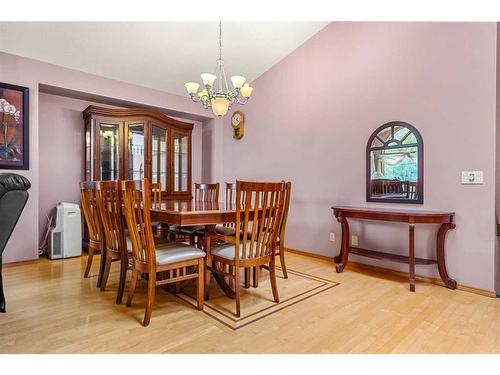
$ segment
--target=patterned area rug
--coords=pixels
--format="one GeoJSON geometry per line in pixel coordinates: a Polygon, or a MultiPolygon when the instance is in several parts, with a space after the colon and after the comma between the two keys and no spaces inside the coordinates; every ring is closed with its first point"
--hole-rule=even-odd
{"type": "MultiPolygon", "coordinates": [[[[288,269],[288,279],[284,279],[278,266],[277,269],[278,287],[280,298],[279,304],[274,302],[268,273],[265,269],[261,271],[258,288],[251,287],[247,289],[241,288],[241,315],[238,319],[235,315],[235,300],[231,299],[225,295],[213,279],[210,288],[210,299],[205,302],[204,313],[233,330],[237,330],[280,311],[286,309],[339,285],[337,282],[301,272],[288,269]]],[[[195,292],[194,287],[186,285],[182,293],[176,294],[177,297],[191,305],[196,306],[195,292]]]]}

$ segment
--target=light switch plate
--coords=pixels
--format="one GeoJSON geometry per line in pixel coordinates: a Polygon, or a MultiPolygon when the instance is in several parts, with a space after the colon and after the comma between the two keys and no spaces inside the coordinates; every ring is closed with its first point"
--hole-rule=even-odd
{"type": "Polygon", "coordinates": [[[483,184],[483,171],[462,171],[461,178],[461,183],[464,184],[483,184]]]}

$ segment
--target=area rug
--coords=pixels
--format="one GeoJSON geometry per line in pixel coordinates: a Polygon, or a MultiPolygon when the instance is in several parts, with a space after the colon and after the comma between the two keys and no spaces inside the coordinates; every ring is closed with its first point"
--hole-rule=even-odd
{"type": "MultiPolygon", "coordinates": [[[[233,330],[237,330],[270,316],[282,310],[290,308],[332,288],[340,284],[337,282],[294,270],[288,269],[288,279],[284,279],[281,275],[281,270],[277,266],[278,282],[278,287],[280,298],[280,303],[274,303],[268,272],[264,270],[261,271],[258,288],[251,287],[247,289],[241,288],[241,315],[238,319],[235,315],[235,300],[231,299],[225,295],[213,279],[210,288],[210,298],[205,302],[204,313],[233,330]]],[[[196,306],[195,289],[187,286],[176,296],[187,303],[196,306]]]]}

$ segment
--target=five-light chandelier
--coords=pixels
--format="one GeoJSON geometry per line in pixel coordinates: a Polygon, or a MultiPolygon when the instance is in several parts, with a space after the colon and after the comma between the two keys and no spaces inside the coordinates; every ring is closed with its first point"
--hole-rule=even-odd
{"type": "Polygon", "coordinates": [[[230,77],[234,90],[229,90],[224,67],[224,62],[222,58],[222,25],[219,21],[219,57],[216,62],[215,74],[207,73],[203,73],[200,75],[204,85],[204,89],[199,90],[200,84],[196,82],[189,82],[185,84],[186,89],[191,98],[195,102],[201,102],[205,109],[211,107],[214,114],[219,117],[223,116],[231,109],[231,105],[235,103],[242,105],[246,104],[253,90],[248,84],[245,77],[236,75],[230,77]],[[217,89],[214,84],[217,79],[217,89]]]}

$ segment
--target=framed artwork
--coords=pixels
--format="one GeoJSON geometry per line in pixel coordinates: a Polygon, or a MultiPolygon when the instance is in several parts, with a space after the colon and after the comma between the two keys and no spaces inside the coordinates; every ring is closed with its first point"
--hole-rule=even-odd
{"type": "Polygon", "coordinates": [[[0,169],[8,169],[29,170],[29,88],[4,83],[0,83],[0,169]]]}

